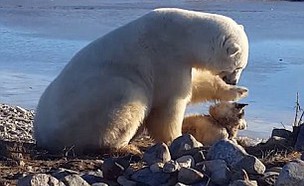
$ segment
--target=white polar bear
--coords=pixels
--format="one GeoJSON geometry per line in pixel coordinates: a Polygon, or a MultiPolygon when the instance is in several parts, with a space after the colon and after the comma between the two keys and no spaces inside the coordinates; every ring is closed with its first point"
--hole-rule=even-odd
{"type": "MultiPolygon", "coordinates": [[[[127,145],[140,126],[145,126],[152,137],[158,141],[169,143],[181,134],[182,123],[186,106],[191,99],[192,89],[192,67],[208,71],[212,74],[221,76],[227,83],[236,84],[247,63],[248,55],[248,40],[243,28],[230,18],[220,15],[177,9],[166,8],[155,10],[117,29],[94,41],[76,54],[59,75],[47,88],[41,97],[38,105],[34,123],[34,129],[37,145],[52,151],[60,150],[65,147],[74,146],[79,151],[90,149],[118,149],[127,145]]],[[[204,98],[196,95],[196,101],[204,98]]]]}

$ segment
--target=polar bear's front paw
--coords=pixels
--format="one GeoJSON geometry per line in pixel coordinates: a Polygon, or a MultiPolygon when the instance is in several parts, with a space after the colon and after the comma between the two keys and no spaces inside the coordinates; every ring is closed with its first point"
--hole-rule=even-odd
{"type": "Polygon", "coordinates": [[[249,90],[247,88],[243,87],[236,86],[233,86],[229,87],[229,89],[227,89],[220,94],[219,100],[226,101],[237,101],[248,96],[248,94],[249,90]]]}
{"type": "Polygon", "coordinates": [[[235,86],[231,87],[230,91],[231,95],[231,99],[232,97],[231,101],[237,101],[248,96],[249,90],[247,88],[243,87],[242,87],[235,86]]]}

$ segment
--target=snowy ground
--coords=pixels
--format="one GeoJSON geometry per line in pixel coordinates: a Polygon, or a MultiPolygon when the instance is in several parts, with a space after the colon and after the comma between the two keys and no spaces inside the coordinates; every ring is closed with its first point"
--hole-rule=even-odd
{"type": "MultiPolygon", "coordinates": [[[[14,104],[34,109],[42,92],[49,82],[54,78],[73,55],[92,40],[144,14],[150,10],[159,7],[176,7],[221,14],[229,16],[244,25],[250,41],[250,55],[249,64],[242,77],[240,84],[246,86],[250,89],[250,96],[242,101],[250,104],[247,109],[247,117],[249,128],[243,134],[258,137],[267,137],[273,127],[282,127],[281,122],[288,127],[293,121],[296,91],[300,93],[300,99],[304,97],[304,81],[302,75],[304,71],[304,39],[303,35],[304,25],[304,2],[270,1],[201,1],[191,0],[185,1],[172,0],[168,1],[132,0],[125,1],[73,0],[33,0],[29,1],[1,0],[0,7],[0,102],[14,104]]],[[[188,113],[200,113],[206,110],[200,105],[188,108],[188,113]]]]}

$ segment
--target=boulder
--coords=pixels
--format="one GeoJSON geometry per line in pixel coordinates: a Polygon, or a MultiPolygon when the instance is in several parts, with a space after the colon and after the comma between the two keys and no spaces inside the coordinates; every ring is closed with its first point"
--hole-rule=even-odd
{"type": "Polygon", "coordinates": [[[208,152],[207,156],[207,160],[213,160],[220,159],[224,160],[227,164],[229,166],[231,166],[235,164],[241,160],[247,155],[248,155],[244,148],[241,146],[236,144],[230,140],[226,139],[222,139],[224,140],[219,140],[219,141],[212,145],[208,152]]]}
{"type": "Polygon", "coordinates": [[[298,185],[296,186],[304,185],[304,162],[301,160],[296,160],[288,163],[284,166],[283,167],[279,175],[275,184],[275,186],[293,186],[298,185]]]}
{"type": "Polygon", "coordinates": [[[180,154],[182,154],[186,151],[190,150],[197,147],[202,147],[203,145],[199,142],[190,134],[183,134],[183,135],[177,138],[171,143],[170,147],[169,147],[172,159],[174,159],[178,158],[180,154]]]}
{"type": "Polygon", "coordinates": [[[172,159],[171,158],[171,157],[168,146],[164,143],[158,143],[147,149],[143,156],[143,160],[149,165],[151,165],[155,163],[160,163],[158,162],[164,163],[172,159]]]}
{"type": "Polygon", "coordinates": [[[200,172],[194,169],[190,168],[186,168],[182,167],[178,173],[178,181],[185,184],[193,184],[197,183],[201,181],[203,181],[204,175],[200,172]]]}

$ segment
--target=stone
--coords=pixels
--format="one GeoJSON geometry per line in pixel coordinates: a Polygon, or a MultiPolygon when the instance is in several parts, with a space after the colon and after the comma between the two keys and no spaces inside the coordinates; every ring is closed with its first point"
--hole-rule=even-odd
{"type": "Polygon", "coordinates": [[[219,140],[219,141],[212,145],[208,152],[207,156],[207,160],[213,160],[220,159],[224,160],[227,164],[229,166],[231,166],[235,164],[241,160],[241,159],[247,155],[248,155],[244,148],[242,146],[238,145],[227,139],[222,139],[224,140],[219,140]]]}
{"type": "Polygon", "coordinates": [[[275,186],[293,186],[298,185],[296,186],[304,185],[304,162],[301,160],[296,160],[291,162],[290,162],[283,166],[283,167],[279,175],[275,184],[275,186]]]}
{"type": "Polygon", "coordinates": [[[149,165],[160,162],[164,163],[172,159],[171,158],[171,157],[168,146],[164,143],[158,143],[147,149],[143,156],[143,160],[149,165]]]}
{"type": "Polygon", "coordinates": [[[81,176],[74,174],[70,174],[72,175],[68,175],[64,177],[61,181],[67,186],[90,186],[90,184],[83,179],[82,180],[81,176]]]}
{"type": "Polygon", "coordinates": [[[304,151],[304,125],[301,125],[296,141],[295,146],[295,150],[300,151],[304,151]]]}
{"type": "Polygon", "coordinates": [[[105,179],[103,179],[103,174],[101,170],[96,170],[98,171],[91,171],[84,173],[80,174],[80,175],[84,180],[90,184],[99,183],[97,182],[101,182],[105,179]]]}
{"type": "Polygon", "coordinates": [[[288,139],[292,136],[292,132],[288,130],[284,129],[278,129],[276,128],[272,130],[272,132],[271,137],[275,136],[283,138],[288,139]]]}
{"type": "Polygon", "coordinates": [[[180,167],[189,168],[193,167],[195,166],[195,162],[193,157],[189,155],[185,155],[187,156],[183,156],[177,159],[176,160],[176,161],[179,165],[180,167]]]}
{"type": "Polygon", "coordinates": [[[158,172],[162,172],[162,171],[164,164],[165,163],[162,163],[158,162],[160,163],[155,163],[150,166],[150,170],[154,173],[158,172]]]}
{"type": "Polygon", "coordinates": [[[137,184],[137,183],[128,179],[124,176],[119,176],[117,179],[117,181],[120,185],[125,186],[136,186],[137,184]]]}
{"type": "Polygon", "coordinates": [[[59,180],[60,180],[66,176],[68,175],[75,174],[79,174],[79,172],[77,171],[72,170],[63,168],[57,168],[59,169],[52,170],[50,171],[51,175],[58,179],[59,180]]]}
{"type": "Polygon", "coordinates": [[[204,175],[200,172],[192,168],[186,168],[182,167],[178,173],[178,181],[185,184],[192,184],[197,183],[201,181],[203,181],[204,175]]]}
{"type": "Polygon", "coordinates": [[[91,186],[110,186],[106,183],[99,182],[97,183],[91,184],[91,186]]]}
{"type": "Polygon", "coordinates": [[[162,172],[153,173],[149,168],[144,168],[135,172],[131,177],[131,179],[137,182],[139,182],[143,184],[153,185],[158,186],[156,185],[166,184],[170,178],[170,174],[169,174],[162,172]]]}
{"type": "Polygon", "coordinates": [[[258,183],[254,180],[237,180],[233,181],[230,185],[229,183],[229,186],[258,186],[258,183]]]}
{"type": "Polygon", "coordinates": [[[163,172],[168,173],[172,173],[178,171],[180,168],[179,164],[175,161],[171,160],[165,163],[163,168],[163,172]]]}
{"type": "Polygon", "coordinates": [[[200,147],[204,146],[199,142],[190,134],[183,134],[183,135],[175,139],[171,144],[169,148],[171,155],[172,159],[174,159],[178,158],[179,155],[185,151],[191,150],[191,149],[199,147],[200,147]]]}
{"type": "Polygon", "coordinates": [[[18,180],[17,186],[39,186],[43,185],[48,186],[48,185],[55,186],[65,186],[65,184],[54,177],[50,175],[46,174],[36,174],[34,175],[30,175],[22,178],[18,180]]]}
{"type": "Polygon", "coordinates": [[[236,170],[240,170],[244,169],[247,173],[252,174],[263,174],[265,172],[266,168],[264,164],[257,158],[254,156],[250,155],[246,155],[239,161],[232,166],[232,169],[236,170]]]}
{"type": "Polygon", "coordinates": [[[227,166],[226,162],[223,160],[213,160],[209,161],[201,162],[202,163],[205,165],[207,173],[208,173],[212,182],[221,185],[228,185],[229,181],[230,181],[231,173],[230,169],[227,166]]]}
{"type": "Polygon", "coordinates": [[[109,158],[105,160],[102,166],[103,177],[110,180],[116,180],[119,176],[123,174],[125,170],[129,167],[130,163],[125,159],[121,158],[109,158]]]}
{"type": "Polygon", "coordinates": [[[199,151],[197,151],[193,156],[195,162],[198,163],[206,160],[204,152],[201,150],[199,151]]]}

